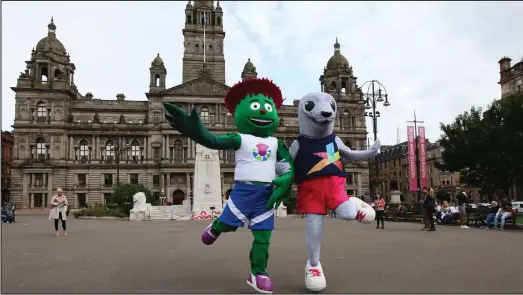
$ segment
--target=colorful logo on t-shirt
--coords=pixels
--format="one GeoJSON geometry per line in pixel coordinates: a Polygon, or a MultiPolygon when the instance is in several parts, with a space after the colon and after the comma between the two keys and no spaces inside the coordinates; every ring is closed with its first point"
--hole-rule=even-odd
{"type": "Polygon", "coordinates": [[[308,175],[315,172],[320,171],[329,165],[332,164],[336,165],[340,170],[343,170],[343,166],[339,160],[341,158],[339,153],[337,150],[335,153],[334,144],[330,143],[326,145],[326,152],[322,152],[314,153],[314,155],[324,158],[318,162],[307,174],[308,175]]]}
{"type": "Polygon", "coordinates": [[[257,144],[255,148],[254,147],[252,151],[255,159],[261,162],[266,161],[271,157],[271,151],[267,145],[260,143],[261,144],[257,144]]]}

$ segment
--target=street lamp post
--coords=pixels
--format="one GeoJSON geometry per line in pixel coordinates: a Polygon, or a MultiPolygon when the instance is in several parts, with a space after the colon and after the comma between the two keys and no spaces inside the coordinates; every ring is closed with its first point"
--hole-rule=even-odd
{"type": "MultiPolygon", "coordinates": [[[[365,108],[369,112],[365,112],[365,116],[372,118],[373,125],[373,129],[374,141],[378,140],[377,139],[377,135],[378,129],[377,124],[377,120],[380,116],[380,112],[377,109],[378,104],[382,102],[385,107],[391,106],[388,100],[388,95],[385,86],[376,80],[366,81],[361,87],[360,98],[361,102],[365,103],[365,108]],[[366,92],[363,91],[367,85],[366,92]]],[[[379,177],[378,154],[375,158],[375,177],[379,177]]]]}

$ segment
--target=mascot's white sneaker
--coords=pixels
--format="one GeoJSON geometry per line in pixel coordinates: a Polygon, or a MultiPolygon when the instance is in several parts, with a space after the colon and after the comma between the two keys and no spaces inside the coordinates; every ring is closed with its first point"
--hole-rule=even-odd
{"type": "Polygon", "coordinates": [[[352,197],[348,199],[351,202],[356,206],[357,210],[356,220],[364,224],[369,224],[374,222],[376,214],[374,209],[368,204],[360,199],[356,197],[352,197]]]}
{"type": "Polygon", "coordinates": [[[310,261],[308,260],[306,265],[305,272],[305,282],[307,289],[308,289],[313,292],[317,292],[321,291],[326,288],[326,279],[320,262],[319,261],[317,266],[312,266],[310,265],[310,261]]]}

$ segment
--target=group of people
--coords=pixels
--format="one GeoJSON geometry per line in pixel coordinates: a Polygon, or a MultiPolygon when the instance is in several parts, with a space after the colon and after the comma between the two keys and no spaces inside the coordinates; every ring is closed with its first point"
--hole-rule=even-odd
{"type": "MultiPolygon", "coordinates": [[[[457,204],[445,201],[441,204],[437,203],[433,189],[425,187],[423,190],[424,195],[422,200],[423,208],[423,220],[424,226],[423,231],[435,231],[435,222],[445,225],[452,223],[454,219],[455,214],[459,214],[461,228],[469,228],[467,225],[467,206],[472,202],[465,191],[460,192],[456,197],[457,204]]],[[[512,215],[512,205],[508,198],[504,197],[500,205],[495,201],[491,202],[488,214],[486,218],[483,222],[484,224],[483,228],[503,230],[507,219],[512,215]]]]}

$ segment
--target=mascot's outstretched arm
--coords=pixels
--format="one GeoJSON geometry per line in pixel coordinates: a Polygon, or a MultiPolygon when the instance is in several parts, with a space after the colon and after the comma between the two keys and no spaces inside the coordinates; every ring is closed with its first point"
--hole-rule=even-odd
{"type": "Polygon", "coordinates": [[[170,125],[182,134],[187,136],[197,143],[214,150],[239,149],[241,145],[241,137],[236,133],[230,133],[222,135],[217,135],[210,132],[206,129],[195,109],[193,109],[190,116],[183,110],[177,106],[168,102],[163,102],[164,106],[167,111],[166,118],[170,125]]]}
{"type": "Polygon", "coordinates": [[[279,177],[272,181],[276,187],[273,191],[267,205],[267,208],[278,208],[283,200],[289,197],[291,190],[294,174],[294,169],[290,153],[283,141],[278,139],[277,161],[278,161],[277,169],[278,170],[279,177]]]}
{"type": "Polygon", "coordinates": [[[380,140],[378,139],[376,140],[370,150],[363,150],[365,151],[357,150],[352,150],[344,144],[342,140],[337,136],[335,140],[337,145],[341,156],[351,161],[363,161],[376,156],[381,146],[380,140]]]}

